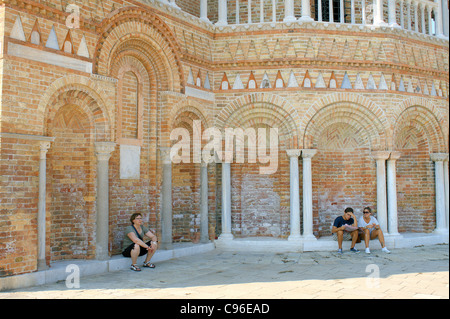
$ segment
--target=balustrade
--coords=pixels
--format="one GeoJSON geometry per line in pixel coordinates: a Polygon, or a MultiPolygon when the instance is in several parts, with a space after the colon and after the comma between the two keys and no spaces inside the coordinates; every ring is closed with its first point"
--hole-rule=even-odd
{"type": "MultiPolygon", "coordinates": [[[[441,38],[448,38],[448,0],[217,0],[217,17],[208,19],[210,0],[200,0],[200,19],[207,22],[211,22],[218,26],[253,24],[273,23],[282,22],[288,23],[299,22],[311,22],[315,21],[327,23],[380,26],[399,28],[428,35],[434,35],[441,38]]],[[[175,0],[158,0],[168,5],[179,8],[175,0]]]]}

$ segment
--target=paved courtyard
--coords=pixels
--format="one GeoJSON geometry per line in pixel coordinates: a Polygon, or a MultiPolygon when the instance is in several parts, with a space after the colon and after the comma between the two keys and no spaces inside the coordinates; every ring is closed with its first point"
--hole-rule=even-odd
{"type": "MultiPolygon", "coordinates": [[[[402,299],[449,298],[449,254],[448,245],[437,245],[402,249],[394,249],[390,255],[374,249],[371,255],[366,255],[363,250],[359,255],[346,251],[341,256],[335,252],[277,253],[236,253],[217,250],[205,253],[157,263],[157,269],[143,269],[140,273],[127,270],[80,278],[78,288],[67,287],[65,280],[54,284],[10,291],[0,292],[0,299],[8,298],[71,299],[121,298],[166,299],[309,299],[369,298],[402,299]]],[[[68,278],[69,286],[77,281],[68,278]]]]}

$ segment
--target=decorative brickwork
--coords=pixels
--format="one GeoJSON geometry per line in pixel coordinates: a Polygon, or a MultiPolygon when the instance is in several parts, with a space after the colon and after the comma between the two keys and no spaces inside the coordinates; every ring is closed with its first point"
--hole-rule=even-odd
{"type": "MultiPolygon", "coordinates": [[[[398,232],[429,233],[448,228],[438,193],[445,187],[440,167],[448,167],[449,129],[449,51],[445,15],[437,2],[424,0],[400,1],[379,1],[381,16],[368,7],[362,10],[362,1],[345,1],[342,16],[340,2],[335,0],[334,17],[319,9],[318,1],[247,1],[201,0],[72,0],[0,0],[0,277],[33,272],[60,260],[105,258],[119,254],[131,213],[142,212],[145,221],[164,243],[215,240],[224,232],[225,238],[268,237],[278,239],[297,239],[306,233],[316,238],[329,236],[332,221],[350,205],[359,217],[364,206],[372,207],[376,215],[384,213],[379,194],[380,178],[376,153],[396,161],[398,232]],[[269,146],[277,142],[276,172],[261,175],[260,168],[268,165],[267,154],[250,163],[251,141],[245,137],[243,149],[231,155],[232,163],[217,159],[207,165],[195,162],[194,157],[209,141],[200,137],[200,146],[193,143],[200,122],[202,131],[215,128],[223,135],[228,128],[266,133],[258,138],[269,146]],[[170,148],[180,141],[170,137],[176,128],[189,133],[189,163],[171,163],[170,148]],[[270,129],[278,129],[277,140],[271,140],[270,129]],[[244,154],[244,164],[236,161],[244,154]]],[[[389,192],[385,202],[393,199],[389,192]]]]}

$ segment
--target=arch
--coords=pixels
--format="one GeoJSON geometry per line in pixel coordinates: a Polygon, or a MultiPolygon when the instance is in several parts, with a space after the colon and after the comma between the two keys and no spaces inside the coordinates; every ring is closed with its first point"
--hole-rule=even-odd
{"type": "Polygon", "coordinates": [[[316,148],[319,138],[324,130],[331,125],[342,123],[350,125],[354,127],[357,133],[360,133],[362,141],[368,144],[372,150],[385,150],[388,148],[389,134],[386,129],[390,126],[383,110],[371,101],[357,94],[345,93],[336,93],[324,97],[312,105],[306,113],[301,122],[305,129],[303,136],[303,148],[307,149],[316,148]]]}
{"type": "Polygon", "coordinates": [[[126,7],[115,11],[112,16],[104,20],[100,28],[102,36],[99,40],[96,47],[94,59],[94,72],[103,75],[109,75],[117,58],[125,49],[143,57],[150,62],[158,75],[158,82],[162,83],[162,89],[184,93],[184,75],[180,58],[179,56],[180,48],[173,33],[163,20],[151,11],[143,8],[133,7],[126,7]]]}
{"type": "Polygon", "coordinates": [[[168,115],[169,126],[171,130],[177,127],[174,126],[178,123],[178,120],[183,113],[191,113],[195,115],[202,123],[203,128],[208,128],[213,126],[213,120],[210,115],[202,105],[193,100],[189,98],[183,98],[177,103],[172,107],[168,115]]]}
{"type": "Polygon", "coordinates": [[[111,125],[111,118],[115,118],[106,107],[106,101],[110,100],[99,87],[97,83],[89,78],[78,76],[68,76],[58,79],[52,83],[44,94],[38,106],[38,111],[41,116],[42,125],[45,135],[48,128],[49,121],[52,121],[58,109],[65,104],[70,103],[77,105],[83,109],[89,116],[95,129],[95,141],[104,141],[111,140],[112,136],[111,125]]]}
{"type": "Polygon", "coordinates": [[[279,96],[268,93],[254,93],[243,96],[235,100],[225,107],[216,118],[216,126],[222,130],[228,127],[235,127],[248,128],[248,127],[262,124],[272,127],[278,127],[280,132],[280,138],[286,140],[289,148],[298,148],[299,117],[297,112],[287,100],[279,96]]]}
{"type": "Polygon", "coordinates": [[[447,148],[446,141],[441,125],[435,114],[434,114],[426,107],[416,105],[406,108],[398,117],[395,123],[393,135],[393,142],[395,147],[399,148],[400,138],[403,130],[409,127],[424,133],[424,134],[427,139],[430,151],[434,153],[445,152],[447,148]]]}
{"type": "Polygon", "coordinates": [[[430,144],[430,150],[433,152],[448,152],[448,133],[446,137],[445,132],[448,132],[448,119],[436,105],[426,98],[420,97],[412,97],[399,103],[394,109],[393,116],[394,120],[393,137],[393,145],[396,145],[399,132],[407,123],[409,121],[409,125],[415,127],[421,131],[424,130],[429,141],[434,144],[430,144]]]}

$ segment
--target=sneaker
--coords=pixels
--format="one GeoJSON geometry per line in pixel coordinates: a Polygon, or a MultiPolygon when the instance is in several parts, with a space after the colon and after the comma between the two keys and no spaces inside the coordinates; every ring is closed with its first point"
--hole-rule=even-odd
{"type": "Polygon", "coordinates": [[[366,254],[370,254],[371,253],[370,248],[366,248],[365,251],[366,254]]]}
{"type": "Polygon", "coordinates": [[[343,254],[343,250],[342,249],[338,249],[338,254],[343,254]]]}
{"type": "Polygon", "coordinates": [[[350,251],[354,253],[360,253],[360,251],[359,250],[355,248],[351,248],[350,251]]]}
{"type": "Polygon", "coordinates": [[[382,251],[388,254],[392,253],[385,247],[381,249],[383,250],[382,251]]]}

